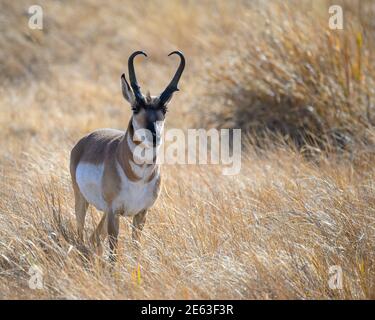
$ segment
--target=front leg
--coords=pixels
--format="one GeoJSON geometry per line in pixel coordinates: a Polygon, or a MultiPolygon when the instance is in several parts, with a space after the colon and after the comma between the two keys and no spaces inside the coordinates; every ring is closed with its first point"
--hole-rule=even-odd
{"type": "Polygon", "coordinates": [[[133,243],[138,246],[140,239],[140,235],[141,237],[142,230],[146,221],[146,216],[147,210],[144,210],[134,216],[133,221],[133,226],[132,235],[133,243]]]}
{"type": "Polygon", "coordinates": [[[118,238],[119,230],[119,215],[114,213],[111,209],[111,211],[109,211],[107,215],[108,227],[108,232],[110,251],[110,259],[113,263],[114,262],[116,261],[117,247],[118,238]]]}
{"type": "Polygon", "coordinates": [[[107,224],[108,226],[107,217],[108,213],[106,212],[105,212],[99,224],[93,233],[90,238],[90,240],[92,244],[95,248],[97,252],[98,255],[102,255],[103,250],[101,240],[103,240],[106,238],[108,229],[107,224]]]}

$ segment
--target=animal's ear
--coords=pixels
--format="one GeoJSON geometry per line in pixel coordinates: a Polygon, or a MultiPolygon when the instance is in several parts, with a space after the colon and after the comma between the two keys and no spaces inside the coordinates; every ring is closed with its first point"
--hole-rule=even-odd
{"type": "Polygon", "coordinates": [[[121,82],[122,92],[125,99],[131,104],[134,102],[135,98],[135,97],[132,90],[131,89],[125,77],[125,74],[122,74],[121,77],[121,82]]]}

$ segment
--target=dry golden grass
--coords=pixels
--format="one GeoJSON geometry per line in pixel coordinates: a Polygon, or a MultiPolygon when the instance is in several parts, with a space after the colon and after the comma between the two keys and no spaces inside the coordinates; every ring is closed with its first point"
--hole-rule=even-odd
{"type": "MultiPolygon", "coordinates": [[[[356,15],[350,14],[349,7],[345,7],[345,31],[329,30],[326,6],[313,8],[311,1],[296,7],[275,2],[269,13],[250,12],[232,44],[232,48],[225,52],[214,61],[209,69],[199,104],[208,104],[211,108],[203,110],[203,124],[213,120],[214,125],[239,127],[259,134],[267,130],[281,133],[292,138],[300,145],[307,139],[316,143],[321,147],[326,143],[340,147],[351,147],[359,141],[369,141],[368,130],[375,125],[373,101],[375,82],[375,42],[370,32],[374,27],[365,27],[363,20],[375,16],[375,6],[369,7],[366,14],[356,15]],[[308,11],[307,4],[311,7],[308,11]]],[[[363,12],[370,2],[362,1],[363,12]]]]}
{"type": "MultiPolygon", "coordinates": [[[[353,23],[339,35],[328,33],[323,22],[328,18],[326,1],[289,1],[283,5],[278,1],[146,1],[129,2],[88,0],[76,2],[41,1],[45,16],[45,31],[32,31],[27,28],[27,1],[1,1],[0,8],[0,133],[2,137],[0,161],[0,298],[179,299],[225,298],[254,299],[371,299],[375,298],[375,212],[374,155],[375,131],[367,114],[373,112],[364,98],[374,99],[373,87],[375,75],[372,46],[368,33],[372,30],[370,10],[359,16],[354,2],[344,1],[349,15],[354,17],[353,23]],[[308,145],[301,149],[277,139],[266,139],[260,149],[249,142],[243,152],[241,174],[231,177],[223,176],[218,166],[164,166],[161,197],[149,213],[140,253],[131,248],[129,220],[121,221],[119,261],[112,269],[106,259],[90,255],[88,261],[81,252],[91,249],[76,241],[74,204],[68,168],[69,150],[83,134],[100,127],[125,128],[131,111],[120,94],[119,75],[125,71],[128,53],[142,48],[150,55],[136,65],[142,87],[155,94],[165,86],[175,69],[176,60],[165,56],[177,48],[184,52],[188,62],[180,87],[171,104],[167,120],[167,127],[221,126],[226,123],[252,130],[275,118],[295,131],[294,121],[308,126],[317,118],[305,119],[298,112],[308,105],[313,105],[319,117],[325,121],[322,131],[336,130],[349,134],[353,142],[348,150],[323,152],[308,145]],[[44,290],[31,290],[28,285],[28,269],[36,264],[44,273],[44,290]],[[328,284],[329,266],[342,266],[344,279],[342,290],[330,290],[328,284]],[[333,41],[349,40],[347,60],[325,40],[326,36],[333,41]],[[255,126],[249,128],[238,121],[238,114],[246,114],[255,126]],[[356,38],[360,30],[363,40],[360,69],[356,38]],[[258,121],[252,115],[255,110],[249,100],[270,109],[257,113],[258,121]],[[264,22],[268,19],[275,33],[265,36],[264,22]],[[317,79],[303,69],[303,63],[310,63],[317,79]],[[291,79],[299,79],[300,84],[285,92],[291,79]],[[269,92],[280,97],[277,103],[266,98],[269,92]],[[309,160],[303,155],[306,150],[313,150],[314,158],[309,160]],[[267,57],[267,66],[260,66],[261,53],[267,57]],[[310,19],[303,21],[303,12],[309,12],[310,19]],[[297,111],[291,120],[283,115],[297,111]],[[329,60],[321,65],[319,54],[329,60]],[[279,52],[272,42],[280,45],[279,52]],[[344,93],[350,88],[350,96],[344,93]]],[[[86,227],[87,237],[99,221],[100,213],[90,207],[86,227]]],[[[372,2],[361,2],[369,8],[372,2]]]]}

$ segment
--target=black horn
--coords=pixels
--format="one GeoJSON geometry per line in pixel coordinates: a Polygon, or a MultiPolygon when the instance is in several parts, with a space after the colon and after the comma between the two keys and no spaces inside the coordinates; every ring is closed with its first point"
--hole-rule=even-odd
{"type": "Polygon", "coordinates": [[[181,60],[178,68],[173,78],[167,87],[161,94],[159,98],[160,104],[164,104],[169,100],[171,96],[175,91],[179,91],[178,87],[177,86],[184,69],[185,65],[185,59],[182,53],[178,51],[173,51],[167,56],[170,56],[174,54],[177,54],[180,58],[181,60]]]}
{"type": "Polygon", "coordinates": [[[141,93],[139,85],[138,85],[135,73],[134,66],[134,59],[137,55],[141,54],[147,57],[147,54],[142,51],[136,51],[129,57],[128,62],[128,67],[130,83],[131,86],[136,99],[139,102],[143,102],[143,97],[141,93]]]}

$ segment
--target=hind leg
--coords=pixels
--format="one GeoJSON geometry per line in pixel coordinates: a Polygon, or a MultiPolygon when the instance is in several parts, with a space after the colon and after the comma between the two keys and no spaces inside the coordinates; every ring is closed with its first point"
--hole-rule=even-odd
{"type": "Polygon", "coordinates": [[[146,218],[147,210],[144,210],[134,216],[133,220],[132,237],[133,243],[138,249],[142,231],[146,221],[146,218]]]}
{"type": "Polygon", "coordinates": [[[77,226],[77,230],[78,236],[81,241],[83,241],[83,233],[85,221],[87,210],[89,204],[88,203],[79,190],[77,186],[74,186],[75,206],[75,211],[77,226]]]}

